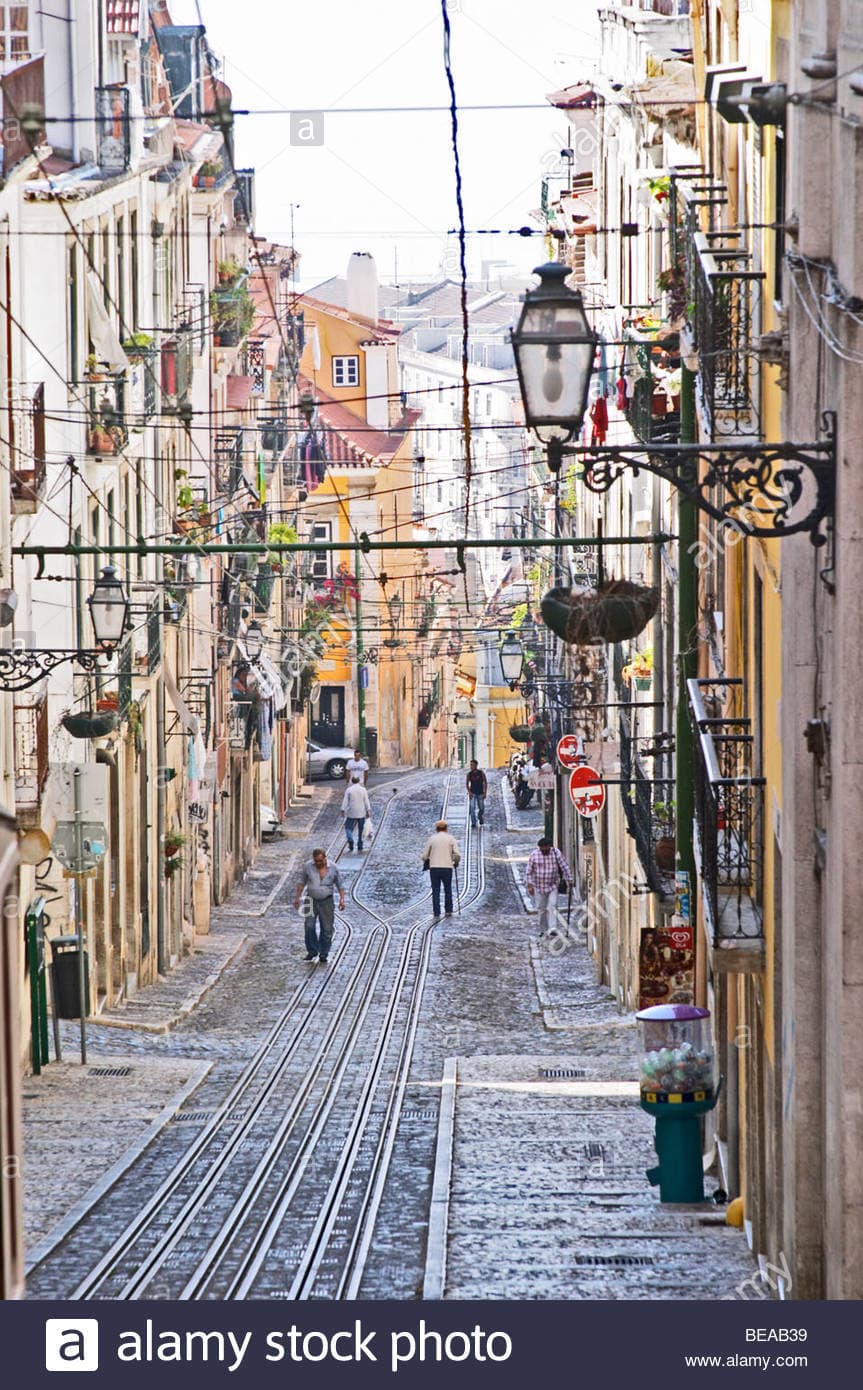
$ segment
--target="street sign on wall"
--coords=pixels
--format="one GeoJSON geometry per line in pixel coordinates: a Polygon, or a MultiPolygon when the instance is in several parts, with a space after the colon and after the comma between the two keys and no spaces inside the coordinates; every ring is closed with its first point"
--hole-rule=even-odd
{"type": "Polygon", "coordinates": [[[605,803],[605,788],[596,770],[588,765],[581,765],[571,772],[569,783],[569,794],[575,808],[582,816],[593,817],[600,813],[605,803]]]}

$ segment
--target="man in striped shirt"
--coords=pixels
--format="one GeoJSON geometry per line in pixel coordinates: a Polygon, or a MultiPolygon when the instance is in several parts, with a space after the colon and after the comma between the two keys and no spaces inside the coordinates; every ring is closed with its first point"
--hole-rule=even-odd
{"type": "Polygon", "coordinates": [[[540,936],[549,930],[552,909],[556,906],[558,886],[562,877],[570,888],[573,882],[571,871],[565,859],[547,837],[542,837],[529,857],[526,876],[527,893],[535,898],[539,916],[540,936]]]}

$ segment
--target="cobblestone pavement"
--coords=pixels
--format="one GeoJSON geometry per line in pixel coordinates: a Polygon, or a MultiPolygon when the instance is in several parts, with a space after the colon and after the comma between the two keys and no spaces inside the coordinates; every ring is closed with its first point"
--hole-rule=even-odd
{"type": "MultiPolygon", "coordinates": [[[[473,836],[460,876],[462,913],[433,925],[418,853],[450,789],[446,815],[465,849],[463,774],[413,772],[377,775],[371,787],[375,832],[367,855],[348,854],[342,843],[339,787],[319,786],[294,823],[336,853],[352,893],[327,970],[305,964],[301,924],[291,905],[298,867],[311,848],[310,838],[289,836],[266,845],[247,881],[213,915],[213,938],[226,946],[221,974],[185,1013],[179,980],[186,966],[189,998],[200,985],[194,958],[140,997],[143,1009],[172,1011],[170,1031],[90,1025],[90,1066],[131,1066],[136,1085],[152,1084],[151,1112],[174,1111],[123,1176],[115,1165],[154,1120],[149,1112],[132,1125],[134,1106],[119,1087],[100,1113],[100,1129],[118,1136],[101,1165],[116,1168],[92,1208],[29,1274],[28,1297],[422,1297],[444,1061],[458,1058],[446,1297],[723,1297],[754,1271],[744,1239],[708,1213],[662,1209],[642,1173],[652,1160],[650,1125],[634,1099],[633,1027],[594,983],[591,964],[580,944],[555,957],[530,945],[537,928],[516,887],[536,825],[505,802],[495,776],[481,840],[473,836]],[[177,1102],[183,1082],[197,1079],[196,1089],[177,1102]],[[148,1081],[162,1067],[163,1092],[148,1081]]],[[[26,1092],[61,1095],[52,1142],[74,1154],[88,1146],[92,1123],[72,1064],[31,1079],[26,1092]]],[[[63,1215],[63,1184],[40,1137],[39,1100],[27,1100],[31,1155],[26,1178],[33,1207],[46,1203],[39,1235],[63,1215]]],[[[62,1025],[70,1058],[77,1025],[62,1025]]]]}

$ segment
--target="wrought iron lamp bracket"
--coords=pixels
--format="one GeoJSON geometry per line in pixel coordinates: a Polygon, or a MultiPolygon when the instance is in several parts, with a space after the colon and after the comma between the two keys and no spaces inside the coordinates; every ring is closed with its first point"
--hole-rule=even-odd
{"type": "Polygon", "coordinates": [[[0,692],[17,693],[37,684],[58,666],[71,660],[89,674],[99,670],[99,661],[113,656],[113,650],[104,649],[86,650],[31,650],[20,648],[2,648],[0,652],[0,692]]]}
{"type": "Polygon", "coordinates": [[[636,476],[643,470],[660,477],[722,525],[742,536],[780,539],[793,534],[807,533],[816,548],[827,543],[827,522],[834,515],[837,461],[835,415],[830,411],[823,416],[824,439],[814,443],[686,444],[645,446],[641,444],[581,448],[565,445],[562,452],[579,460],[579,476],[589,490],[604,494],[628,471],[636,476]]]}

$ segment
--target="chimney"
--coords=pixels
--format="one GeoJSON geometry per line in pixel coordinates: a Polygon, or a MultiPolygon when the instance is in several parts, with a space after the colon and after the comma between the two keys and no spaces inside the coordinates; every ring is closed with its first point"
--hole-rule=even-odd
{"type": "Polygon", "coordinates": [[[349,312],[366,318],[376,323],[378,319],[378,280],[375,262],[371,253],[355,252],[350,256],[347,271],[347,307],[349,312]]]}

